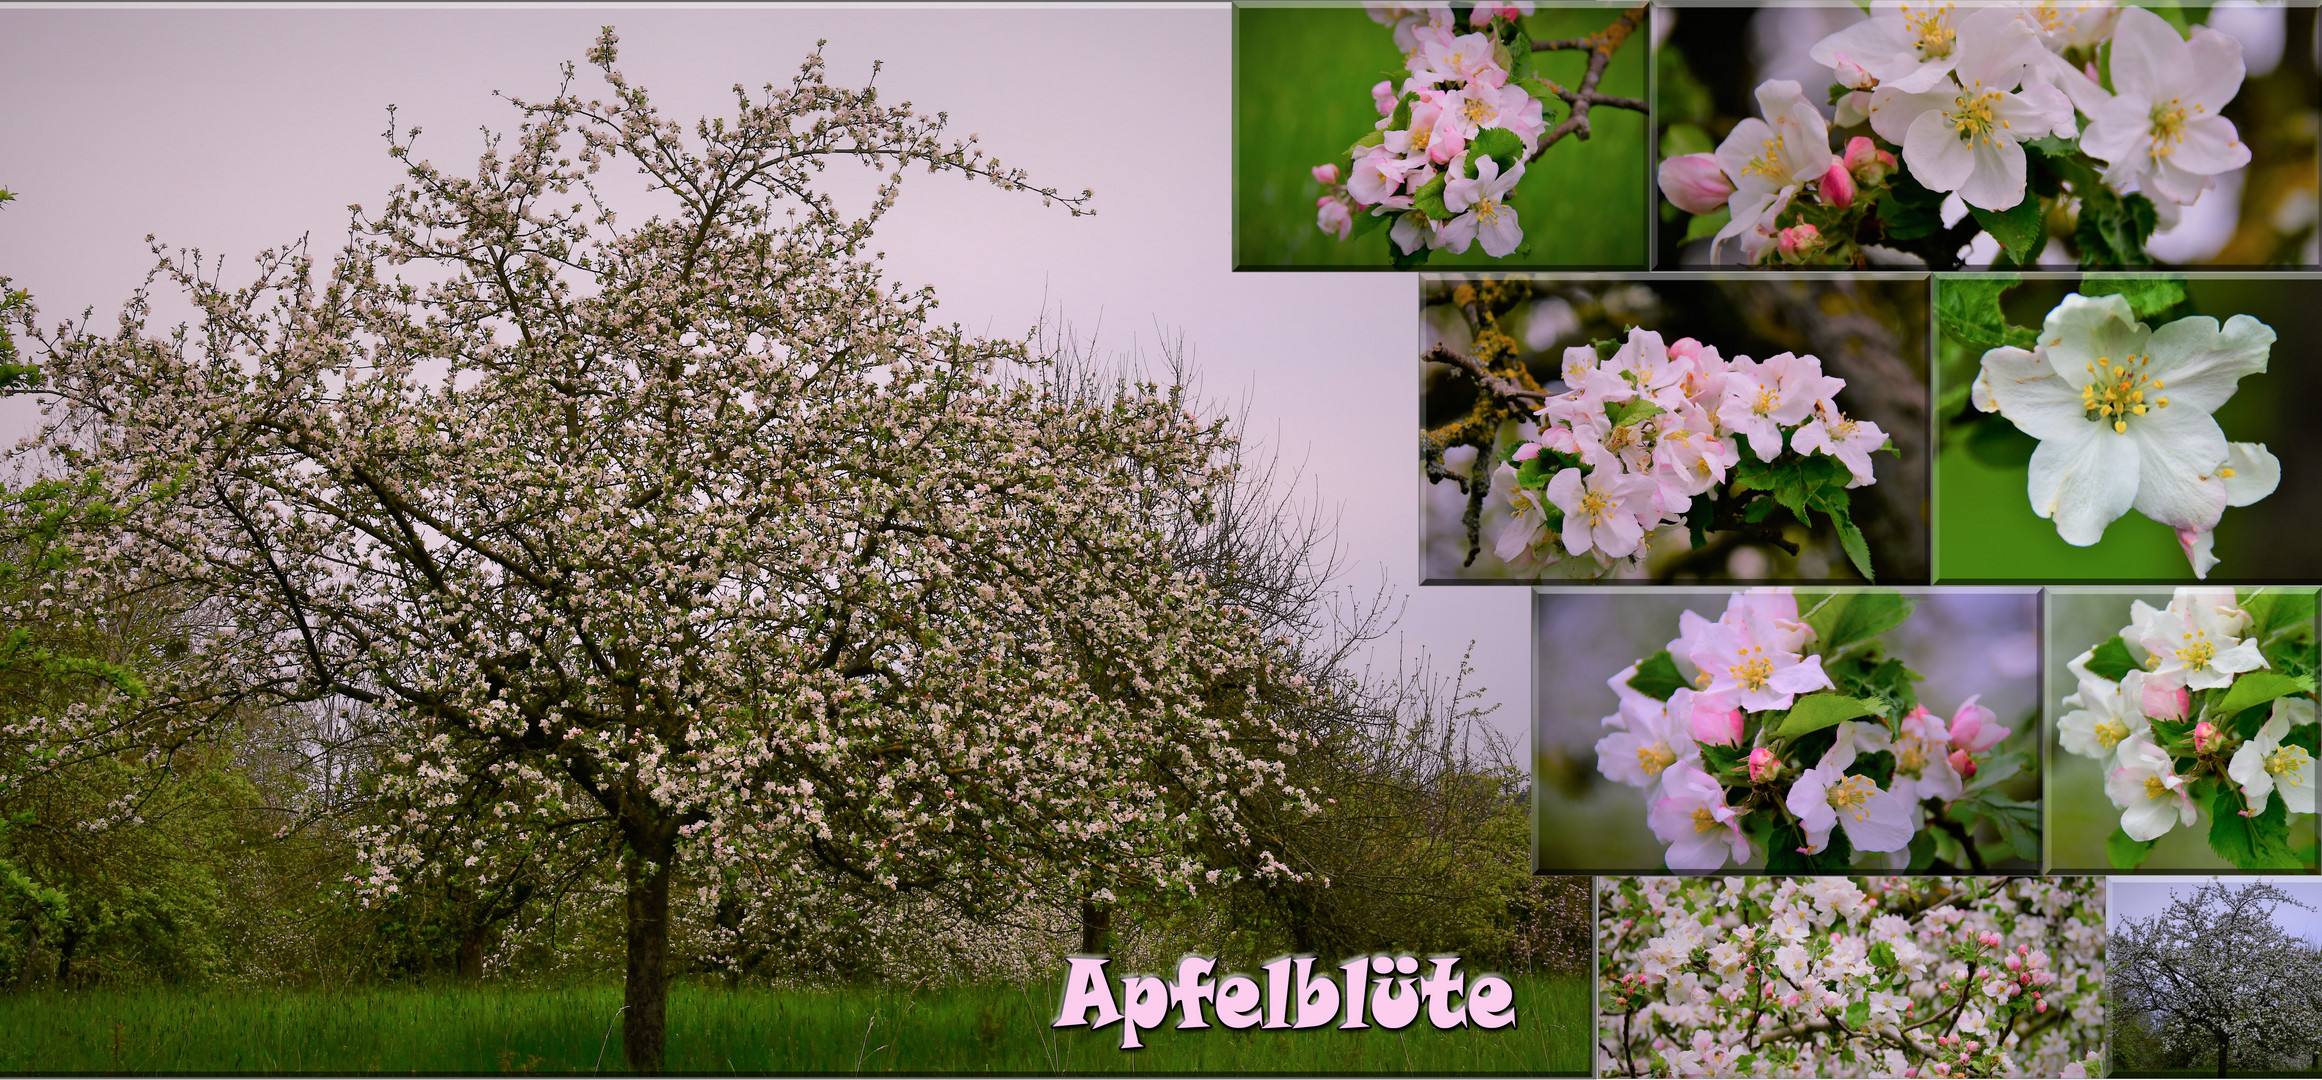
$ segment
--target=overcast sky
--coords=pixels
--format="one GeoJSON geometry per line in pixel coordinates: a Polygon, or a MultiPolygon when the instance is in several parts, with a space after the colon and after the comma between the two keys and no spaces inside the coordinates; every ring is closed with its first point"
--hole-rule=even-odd
{"type": "Polygon", "coordinates": [[[2236,887],[2258,880],[2269,881],[2309,907],[2303,908],[2280,904],[2274,912],[2274,922],[2293,935],[2322,945],[2322,881],[2311,878],[2237,876],[2230,878],[2156,876],[2152,877],[2115,877],[2110,880],[2107,929],[2118,932],[2125,918],[2150,918],[2166,911],[2174,894],[2189,897],[2211,880],[2223,880],[2236,887]]]}
{"type": "MultiPolygon", "coordinates": [[[[145,238],[225,256],[229,281],[246,277],[256,252],[306,235],[326,254],[344,241],[350,202],[376,208],[400,176],[381,137],[392,103],[402,124],[425,128],[417,153],[454,173],[471,173],[484,125],[510,129],[514,111],[492,91],[539,99],[553,95],[562,61],[580,62],[602,24],[621,31],[621,67],[672,118],[731,112],[731,86],[787,80],[821,37],[833,85],[861,86],[879,59],[882,97],[950,113],[955,130],[1056,188],[1096,190],[1097,217],[1074,219],[1031,198],[944,176],[913,175],[879,235],[894,279],[937,288],[944,317],[999,337],[1019,337],[1047,308],[1119,351],[1182,332],[1211,395],[1248,401],[1252,432],[1272,442],[1326,503],[1341,507],[1350,584],[1366,591],[1383,578],[1410,598],[1401,641],[1452,668],[1470,640],[1501,731],[1528,740],[1525,589],[1416,587],[1416,283],[1404,274],[1232,274],[1230,246],[1231,12],[1223,5],[1199,7],[833,8],[194,9],[0,9],[0,185],[21,197],[0,213],[0,271],[33,293],[47,323],[92,305],[106,323],[152,266],[145,238]]],[[[20,400],[0,402],[0,436],[12,442],[37,426],[36,409],[20,400]]]]}

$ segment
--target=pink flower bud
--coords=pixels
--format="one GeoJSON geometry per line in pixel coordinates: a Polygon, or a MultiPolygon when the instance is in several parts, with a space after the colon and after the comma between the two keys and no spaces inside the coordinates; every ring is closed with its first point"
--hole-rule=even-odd
{"type": "Polygon", "coordinates": [[[1821,249],[1822,239],[1818,228],[1810,223],[1802,223],[1780,230],[1777,243],[1778,252],[1785,261],[1795,263],[1802,262],[1821,249]]]}
{"type": "Polygon", "coordinates": [[[1688,213],[1705,214],[1724,207],[1735,188],[1713,154],[1699,153],[1668,158],[1661,163],[1658,174],[1659,186],[1669,201],[1688,213]]]}
{"type": "Polygon", "coordinates": [[[2035,1011],[2044,1013],[2048,1007],[2046,1001],[2035,999],[2035,1011]]]}
{"type": "Polygon", "coordinates": [[[1835,162],[1819,181],[1819,189],[1825,202],[1838,209],[1843,210],[1850,206],[1854,198],[1856,187],[1852,176],[1842,163],[1835,162]]]}
{"type": "Polygon", "coordinates": [[[1793,992],[1783,996],[1781,1000],[1784,1005],[1790,1007],[1795,1007],[1800,1003],[1801,999],[1800,994],[1793,992]]]}
{"type": "Polygon", "coordinates": [[[1696,741],[1705,745],[1730,746],[1737,745],[1743,734],[1744,716],[1740,709],[1731,707],[1720,708],[1718,700],[1704,696],[1696,696],[1690,718],[1692,732],[1696,741]]]}
{"type": "Polygon", "coordinates": [[[1977,754],[1988,750],[2009,734],[2010,729],[1996,724],[1996,713],[1978,704],[1980,695],[1974,695],[1963,702],[1952,718],[1950,726],[1950,745],[1955,749],[1977,754]]]}
{"type": "Polygon", "coordinates": [[[1882,184],[1897,169],[1897,163],[1892,154],[1878,148],[1868,136],[1857,136],[1850,139],[1845,151],[1843,160],[1848,170],[1860,184],[1871,186],[1882,184]]]}
{"type": "Polygon", "coordinates": [[[2003,944],[2003,938],[1995,932],[1985,931],[1980,934],[1978,940],[1987,947],[1997,948],[2003,944]]]}
{"type": "Polygon", "coordinates": [[[2222,741],[2221,732],[2210,721],[2202,721],[2193,729],[2193,740],[2197,753],[2210,753],[2215,751],[2222,741]]]}
{"type": "Polygon", "coordinates": [[[1966,750],[1954,750],[1946,758],[1954,770],[1963,779],[1970,779],[1979,771],[1977,765],[1966,750]]]}
{"type": "Polygon", "coordinates": [[[1965,1049],[1971,1054],[1980,1051],[1981,1045],[1979,1042],[1971,1039],[1965,1043],[1965,1049]]]}
{"type": "Polygon", "coordinates": [[[1382,80],[1372,88],[1375,106],[1381,116],[1391,116],[1395,110],[1400,96],[1395,93],[1392,81],[1382,80]]]}
{"type": "Polygon", "coordinates": [[[2147,717],[2156,720],[2181,721],[2189,714],[2189,690],[2184,686],[2171,687],[2160,684],[2148,678],[2144,682],[2140,699],[2140,709],[2147,717]]]}
{"type": "Polygon", "coordinates": [[[1314,166],[1311,173],[1316,181],[1325,185],[1332,185],[1337,183],[1340,175],[1338,167],[1335,163],[1314,166]]]}
{"type": "Polygon", "coordinates": [[[1752,783],[1766,783],[1779,774],[1781,764],[1769,748],[1759,747],[1752,751],[1748,759],[1748,771],[1752,783]]]}
{"type": "Polygon", "coordinates": [[[2005,965],[2008,969],[2012,971],[2020,969],[2022,961],[2018,956],[2011,955],[2006,958],[2005,965]]]}
{"type": "Polygon", "coordinates": [[[1878,85],[1878,80],[1870,74],[1867,70],[1843,53],[1839,53],[1834,56],[1835,81],[1851,90],[1866,91],[1875,89],[1878,85]]]}
{"type": "Polygon", "coordinates": [[[1323,231],[1334,234],[1341,241],[1348,239],[1354,226],[1350,209],[1346,202],[1333,196],[1325,196],[1318,199],[1317,225],[1323,231]]]}

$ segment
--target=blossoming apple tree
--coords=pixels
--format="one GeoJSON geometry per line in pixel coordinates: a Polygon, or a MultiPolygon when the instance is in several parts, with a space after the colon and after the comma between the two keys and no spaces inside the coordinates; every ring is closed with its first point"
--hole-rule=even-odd
{"type": "Polygon", "coordinates": [[[2269,587],[2260,589],[2180,588],[2164,609],[2134,600],[2121,633],[2080,653],[2068,665],[2077,685],[2063,700],[2057,735],[2064,750],[2097,760],[2108,769],[2104,792],[2121,812],[2120,825],[2106,843],[2108,856],[2122,870],[2140,867],[2157,839],[2175,827],[2196,827],[2206,811],[2210,847],[2245,870],[2312,868],[2315,858],[2312,823],[2318,732],[2314,699],[2317,652],[2314,589],[2269,587]]]}
{"type": "Polygon", "coordinates": [[[2011,798],[1997,785],[2034,764],[2028,752],[1997,749],[2012,731],[1972,694],[1957,697],[1948,718],[1922,706],[1913,684],[1920,678],[1899,659],[1887,657],[1877,636],[1909,619],[1915,602],[1891,591],[1838,592],[1802,600],[1785,587],[1735,592],[1715,621],[1684,611],[1678,639],[1607,680],[1621,702],[1596,746],[1600,773],[1641,791],[1649,824],[1665,845],[1668,869],[1699,872],[1749,864],[1762,852],[1767,870],[1837,870],[1855,866],[1863,854],[1883,855],[1869,864],[1895,868],[1988,867],[1977,837],[1979,822],[1990,821],[2002,843],[2023,860],[2039,858],[2038,808],[2011,798]]]}
{"type": "Polygon", "coordinates": [[[1685,235],[1711,238],[1714,252],[1734,240],[1744,263],[1861,265],[1872,247],[1916,256],[1935,269],[1957,269],[1969,240],[1988,232],[2007,264],[2030,264],[2057,235],[2085,266],[2142,265],[2151,232],[2173,223],[2225,174],[2247,167],[2251,154],[2221,110],[2239,91],[2245,73],[2239,41],[2204,25],[2180,28],[2152,11],[2102,0],[1981,5],[1876,0],[1867,18],[1815,42],[1808,54],[1830,71],[1826,119],[1822,87],[1771,79],[1756,89],[1761,116],[1743,119],[1715,150],[1667,157],[1658,175],[1665,198],[1695,217],[1685,235]],[[1941,210],[1954,195],[1967,212],[1946,226],[1941,210]],[[1867,131],[1832,151],[1833,129],[1867,131]]]}
{"type": "Polygon", "coordinates": [[[1800,878],[1729,877],[1721,878],[1606,878],[1600,895],[1598,1061],[1603,1076],[1875,1076],[1879,1077],[2096,1076],[2103,1048],[2104,882],[2095,878],[1800,878]]]}
{"type": "Polygon", "coordinates": [[[2237,390],[2242,377],[2265,372],[2276,337],[2273,328],[2244,313],[2224,320],[2198,314],[2151,326],[2144,321],[2184,300],[2181,281],[2133,279],[2083,282],[2094,295],[2070,294],[2046,315],[2038,331],[2010,325],[1998,304],[1999,295],[2017,282],[2011,277],[1949,280],[1940,286],[1939,312],[1947,332],[1971,346],[1988,344],[1967,397],[1976,410],[2003,418],[2037,444],[2028,458],[2028,493],[2032,512],[2055,523],[2060,538],[2077,547],[2097,545],[2109,525],[2132,509],[2173,529],[2197,579],[2217,565],[2213,536],[2226,508],[2253,504],[2272,494],[2281,480],[2281,462],[2261,443],[2229,442],[2213,415],[2237,390]]]}
{"type": "Polygon", "coordinates": [[[1645,102],[1597,90],[1611,58],[1645,22],[1642,4],[1619,13],[1603,30],[1573,39],[1535,40],[1524,25],[1535,4],[1520,0],[1457,6],[1447,3],[1365,4],[1373,19],[1391,29],[1408,77],[1380,82],[1371,91],[1380,120],[1349,148],[1344,165],[1334,161],[1313,167],[1312,174],[1325,192],[1317,199],[1317,226],[1343,241],[1384,228],[1395,266],[1418,265],[1440,248],[1463,254],[1476,244],[1497,259],[1523,250],[1524,234],[1509,195],[1523,180],[1526,166],[1567,136],[1585,142],[1592,132],[1592,107],[1648,111],[1645,102]],[[1567,88],[1535,68],[1535,53],[1585,51],[1589,61],[1579,84],[1567,88]],[[1550,126],[1553,106],[1565,108],[1565,119],[1550,126]]]}
{"type": "Polygon", "coordinates": [[[265,254],[255,283],[229,288],[195,256],[162,255],[156,275],[199,312],[194,325],[153,333],[142,293],[112,333],[84,323],[40,332],[51,389],[63,402],[40,447],[148,506],[81,540],[90,569],[59,602],[159,589],[186,590],[269,647],[245,676],[280,700],[337,703],[385,718],[379,795],[392,814],[361,835],[363,895],[382,898],[484,862],[618,866],[627,928],[624,1048],[634,1069],[660,1068],[673,882],[760,881],[768,897],[836,878],[864,890],[935,892],[953,908],[1004,907],[1034,889],[1203,889],[1229,873],[1198,854],[1227,844],[1254,874],[1288,873],[1235,808],[1255,796],[1301,805],[1280,761],[1298,748],[1276,705],[1302,692],[1281,664],[1287,651],[1170,546],[1231,473],[1227,430],[1157,387],[1087,401],[1007,372],[1027,351],[932,323],[933,293],[887,284],[869,244],[908,167],[963,174],[1084,213],[1089,197],[1035,186],[923,113],[827,83],[818,53],[786,84],[735,93],[735,115],[687,127],[663,117],[619,70],[610,29],[590,53],[611,94],[588,101],[564,86],[459,177],[416,156],[417,129],[388,135],[409,176],[324,272],[299,247],[265,254]],[[851,218],[817,182],[826,166],[858,169],[872,198],[851,218]],[[637,198],[599,176],[623,162],[649,191],[637,198]]]}
{"type": "Polygon", "coordinates": [[[1733,356],[1691,338],[1666,343],[1660,333],[1631,326],[1624,341],[1605,340],[1564,350],[1560,394],[1545,390],[1523,362],[1517,340],[1499,326],[1500,317],[1530,294],[1524,283],[1476,281],[1451,286],[1449,300],[1474,331],[1466,351],[1438,344],[1422,360],[1456,368],[1476,385],[1475,403],[1466,416],[1422,433],[1421,460],[1430,483],[1452,480],[1467,496],[1468,563],[1482,550],[1484,504],[1495,501],[1508,512],[1492,541],[1500,560],[1555,576],[1584,578],[1640,568],[1657,532],[1684,532],[1700,548],[1711,532],[1735,532],[1794,553],[1798,545],[1782,535],[1786,523],[1812,528],[1818,516],[1836,534],[1849,562],[1866,581],[1875,578],[1869,547],[1851,514],[1852,491],[1877,482],[1873,453],[1895,449],[1879,424],[1847,415],[1836,400],[1846,381],[1826,374],[1817,356],[1782,353],[1760,360],[1733,356]],[[1455,445],[1478,451],[1466,476],[1452,470],[1443,457],[1455,445]]]}
{"type": "Polygon", "coordinates": [[[2284,906],[2311,909],[2278,885],[2261,879],[2232,884],[2214,880],[2191,889],[2171,888],[2169,907],[2155,916],[2125,919],[2110,941],[2108,989],[2116,1019],[2129,1011],[2158,1022],[2161,1045],[2168,1051],[2214,1058],[2217,1076],[2275,1068],[2307,1069],[2322,1045],[2322,958],[2311,941],[2286,931],[2276,916],[2284,906]]]}

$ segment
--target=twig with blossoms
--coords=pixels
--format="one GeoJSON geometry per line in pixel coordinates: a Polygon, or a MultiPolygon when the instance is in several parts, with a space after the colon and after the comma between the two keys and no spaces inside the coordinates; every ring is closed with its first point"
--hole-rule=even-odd
{"type": "Polygon", "coordinates": [[[1497,326],[1500,313],[1527,293],[1522,282],[1474,282],[1456,286],[1450,299],[1477,330],[1468,353],[1437,345],[1422,358],[1464,371],[1480,392],[1468,416],[1422,434],[1422,463],[1431,481],[1453,479],[1467,496],[1468,565],[1482,552],[1485,503],[1496,495],[1508,514],[1493,538],[1494,554],[1503,562],[1561,576],[1590,577],[1641,566],[1656,534],[1684,532],[1700,549],[1711,532],[1736,534],[1795,554],[1798,548],[1784,533],[1788,521],[1811,529],[1818,514],[1831,526],[1856,572],[1874,578],[1868,544],[1851,518],[1851,490],[1877,482],[1871,454],[1894,447],[1878,424],[1848,416],[1835,400],[1846,381],[1824,374],[1818,357],[1785,352],[1757,362],[1743,355],[1726,361],[1716,348],[1687,337],[1667,344],[1658,332],[1631,326],[1625,342],[1604,341],[1565,349],[1561,393],[1543,389],[1520,360],[1516,342],[1497,326]],[[1443,464],[1446,449],[1472,445],[1478,454],[1468,476],[1459,476],[1443,464]]]}
{"type": "Polygon", "coordinates": [[[1663,860],[1670,870],[1700,872],[1749,863],[1762,851],[1769,870],[1837,870],[1854,866],[1859,853],[1881,853],[1887,867],[1924,869],[1963,860],[1980,872],[1987,864],[1972,834],[1957,818],[1989,822],[2021,859],[2038,857],[2038,808],[2007,797],[1995,785],[2029,765],[2024,754],[1991,752],[2012,732],[1971,695],[1946,720],[1920,705],[1912,685],[1920,676],[1882,654],[1876,637],[1910,618],[1914,602],[1893,592],[1834,593],[1805,609],[1787,588],[1735,592],[1715,622],[1687,610],[1669,647],[1622,670],[1607,681],[1621,701],[1596,747],[1601,775],[1642,790],[1652,831],[1668,846],[1663,860]],[[1951,829],[1926,830],[1936,820],[1951,821],[1951,829]]]}
{"type": "Polygon", "coordinates": [[[1916,1076],[2089,1075],[2102,1047],[2103,917],[2101,881],[2082,878],[1945,879],[1941,878],[1607,878],[1600,896],[1599,1071],[1605,1075],[1916,1076]]]}
{"type": "Polygon", "coordinates": [[[2312,842],[2293,845],[2290,815],[2313,815],[2317,734],[2314,673],[2317,654],[2313,589],[2178,589],[2164,609],[2132,601],[2129,626],[2068,662],[2077,689],[2065,698],[2057,729],[2063,750],[2102,762],[2108,769],[2105,794],[2121,811],[2121,823],[2107,843],[2108,857],[2123,870],[2141,866],[2159,837],[2176,827],[2197,825],[2204,809],[2210,814],[2209,842],[2214,852],[2243,869],[2311,869],[2316,863],[2312,842]]]}
{"type": "Polygon", "coordinates": [[[2238,41],[2205,26],[2182,36],[2156,13],[2103,0],[1977,5],[1877,0],[1868,17],[1815,43],[1809,56],[1829,69],[1830,120],[1797,82],[1770,79],[1756,91],[1763,118],[1744,119],[1714,152],[1673,156],[1660,167],[1661,187],[1672,205],[1703,218],[1687,235],[1715,235],[1712,252],[1738,236],[1745,261],[1861,265],[1878,249],[1915,255],[1937,270],[1957,268],[1964,245],[1979,231],[1991,234],[2007,263],[2030,264],[2048,247],[2052,220],[2069,221],[2054,231],[2087,267],[2148,263],[2143,244],[2156,229],[2173,224],[2220,176],[2249,165],[2251,153],[2219,110],[2237,95],[2245,72],[2238,41]],[[1831,125],[1871,130],[1848,139],[1845,167],[1831,163],[1831,125]],[[1948,227],[1941,214],[1947,196],[1957,197],[1968,213],[1948,227]]]}
{"type": "Polygon", "coordinates": [[[1573,40],[1533,41],[1523,23],[1535,6],[1526,1],[1476,4],[1465,12],[1466,33],[1459,33],[1461,18],[1449,4],[1366,4],[1373,19],[1391,28],[1409,75],[1399,84],[1384,80],[1372,88],[1379,121],[1349,149],[1344,170],[1336,161],[1313,167],[1312,176],[1324,189],[1317,201],[1317,226],[1343,241],[1384,227],[1396,266],[1416,265],[1441,248],[1462,254],[1478,243],[1495,259],[1517,254],[1525,238],[1511,196],[1530,163],[1567,135],[1584,141],[1592,134],[1591,107],[1649,111],[1643,100],[1600,93],[1597,89],[1610,59],[1645,21],[1643,4],[1624,11],[1605,29],[1573,40]],[[1576,87],[1567,88],[1534,70],[1532,53],[1587,50],[1587,69],[1576,87]],[[1570,113],[1551,130],[1544,105],[1560,101],[1570,113]]]}

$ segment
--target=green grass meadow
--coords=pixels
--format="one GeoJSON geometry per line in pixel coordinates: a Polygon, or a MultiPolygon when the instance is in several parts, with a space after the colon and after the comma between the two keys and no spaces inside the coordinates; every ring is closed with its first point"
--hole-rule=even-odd
{"type": "MultiPolygon", "coordinates": [[[[1407,77],[1389,30],[1373,21],[1360,6],[1239,6],[1235,9],[1234,172],[1235,262],[1239,268],[1391,265],[1384,231],[1342,242],[1316,227],[1316,200],[1323,190],[1309,170],[1332,161],[1347,168],[1347,149],[1379,120],[1369,89],[1378,81],[1407,77]]],[[[1504,260],[1492,259],[1477,244],[1465,256],[1438,250],[1424,266],[1644,267],[1646,258],[1646,116],[1632,110],[1592,108],[1590,140],[1565,139],[1530,164],[1513,200],[1528,248],[1504,260]]],[[[1572,38],[1604,29],[1620,12],[1609,8],[1567,9],[1545,7],[1524,24],[1536,40],[1572,38]]],[[[1614,55],[1599,89],[1608,94],[1644,98],[1646,35],[1641,30],[1614,55]]],[[[1585,52],[1538,54],[1544,73],[1566,85],[1577,85],[1587,66],[1585,52]]],[[[1548,110],[1551,127],[1569,115],[1560,103],[1548,110]]]]}
{"type": "MultiPolygon", "coordinates": [[[[1434,1031],[1423,1020],[1400,1032],[1171,1030],[1144,1031],[1145,1049],[1123,1052],[1118,1027],[1051,1030],[1058,990],[1051,985],[940,988],[742,989],[677,986],[669,1002],[667,1064],[672,1073],[1501,1073],[1585,1072],[1589,1063],[1589,987],[1585,977],[1515,979],[1518,1023],[1513,1029],[1434,1031]]],[[[618,984],[564,989],[505,987],[349,991],[90,991],[0,996],[0,1074],[289,1073],[564,1074],[623,1071],[618,984]]]]}

